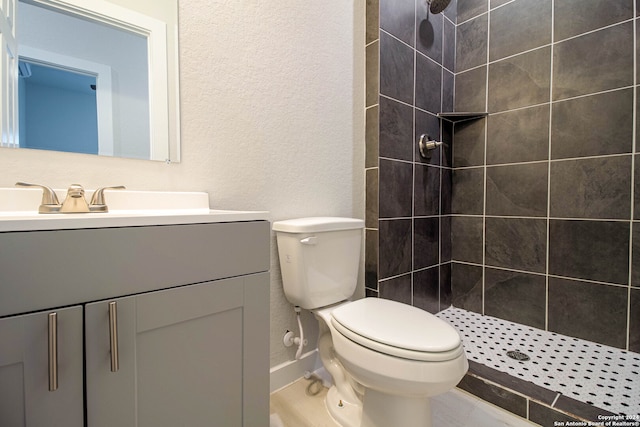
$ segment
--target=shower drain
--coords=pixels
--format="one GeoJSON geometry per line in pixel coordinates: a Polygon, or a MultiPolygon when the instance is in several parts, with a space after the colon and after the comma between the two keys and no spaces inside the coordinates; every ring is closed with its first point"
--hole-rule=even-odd
{"type": "Polygon", "coordinates": [[[507,351],[507,356],[513,359],[521,361],[527,361],[531,359],[528,355],[517,350],[507,351]]]}

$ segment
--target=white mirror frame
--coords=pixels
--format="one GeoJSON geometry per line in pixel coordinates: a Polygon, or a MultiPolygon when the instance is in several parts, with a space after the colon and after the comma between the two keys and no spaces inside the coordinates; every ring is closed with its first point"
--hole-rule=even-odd
{"type": "MultiPolygon", "coordinates": [[[[134,11],[103,0],[22,0],[26,2],[102,23],[144,36],[147,40],[148,51],[150,130],[150,159],[171,162],[176,162],[180,160],[179,139],[179,125],[174,138],[170,138],[169,131],[169,115],[172,110],[169,105],[168,66],[166,38],[167,34],[166,24],[161,21],[134,11]]],[[[22,56],[21,48],[18,41],[18,55],[22,56]]],[[[178,105],[173,108],[175,114],[179,114],[178,105]]],[[[18,112],[18,107],[14,104],[13,112],[18,112]]],[[[11,146],[7,142],[3,146],[11,146]]],[[[17,95],[14,100],[17,105],[17,95]]]]}

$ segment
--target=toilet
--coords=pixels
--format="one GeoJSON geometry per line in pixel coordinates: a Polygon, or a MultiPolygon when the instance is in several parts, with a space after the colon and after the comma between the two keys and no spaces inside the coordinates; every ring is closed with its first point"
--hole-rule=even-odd
{"type": "Polygon", "coordinates": [[[320,357],[325,368],[332,376],[333,382],[325,401],[330,414],[342,427],[431,427],[430,397],[450,390],[460,381],[468,369],[468,364],[459,334],[452,326],[429,313],[413,306],[379,298],[367,298],[351,301],[357,282],[363,236],[364,221],[358,219],[329,217],[311,217],[274,222],[285,296],[293,305],[312,311],[318,320],[320,332],[318,346],[320,357]]]}

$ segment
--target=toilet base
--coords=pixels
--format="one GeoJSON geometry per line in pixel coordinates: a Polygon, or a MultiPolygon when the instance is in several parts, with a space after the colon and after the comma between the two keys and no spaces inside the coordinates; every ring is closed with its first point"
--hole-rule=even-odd
{"type": "Polygon", "coordinates": [[[366,389],[364,396],[362,415],[361,427],[431,427],[432,425],[430,402],[427,397],[417,397],[401,396],[388,394],[371,389],[366,389]]]}
{"type": "Polygon", "coordinates": [[[360,427],[360,423],[362,411],[362,407],[360,402],[348,402],[342,398],[342,397],[335,386],[331,386],[325,398],[325,404],[329,413],[336,422],[343,427],[360,427]]]}

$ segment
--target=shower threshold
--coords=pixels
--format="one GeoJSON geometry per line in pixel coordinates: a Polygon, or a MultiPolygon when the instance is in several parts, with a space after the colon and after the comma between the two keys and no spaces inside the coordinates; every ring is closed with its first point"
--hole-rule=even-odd
{"type": "MultiPolygon", "coordinates": [[[[563,413],[569,413],[579,418],[601,423],[607,416],[620,415],[619,420],[636,422],[640,427],[640,354],[546,331],[457,308],[451,307],[440,312],[437,316],[453,325],[460,333],[470,365],[470,374],[480,377],[513,390],[531,399],[536,406],[540,402],[563,413]]],[[[527,417],[532,408],[530,404],[521,416],[527,417]]]]}

